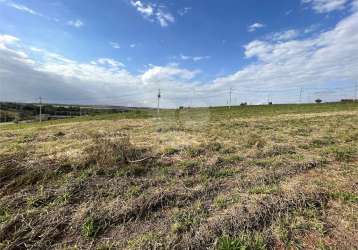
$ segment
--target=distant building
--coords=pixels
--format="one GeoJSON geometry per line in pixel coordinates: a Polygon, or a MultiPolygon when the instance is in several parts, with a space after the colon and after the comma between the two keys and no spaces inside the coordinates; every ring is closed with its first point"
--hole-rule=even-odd
{"type": "Polygon", "coordinates": [[[349,103],[358,102],[358,100],[350,99],[341,99],[341,102],[345,103],[349,103]]]}

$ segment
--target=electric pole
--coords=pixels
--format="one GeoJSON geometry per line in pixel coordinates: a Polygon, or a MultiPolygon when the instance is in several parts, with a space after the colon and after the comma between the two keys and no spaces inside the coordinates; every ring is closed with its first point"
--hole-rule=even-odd
{"type": "Polygon", "coordinates": [[[157,102],[157,112],[159,116],[160,110],[160,104],[161,92],[159,88],[158,90],[158,92],[157,99],[158,97],[157,102]]]}
{"type": "Polygon", "coordinates": [[[39,116],[40,124],[42,121],[42,98],[40,95],[39,100],[39,105],[40,109],[39,116]]]}
{"type": "Polygon", "coordinates": [[[302,97],[303,89],[301,86],[300,91],[299,98],[299,102],[301,105],[302,101],[302,97]]]}
{"type": "Polygon", "coordinates": [[[356,82],[355,87],[355,96],[354,101],[357,102],[358,92],[358,85],[356,82]]]}
{"type": "Polygon", "coordinates": [[[231,109],[232,99],[232,87],[230,87],[229,94],[229,109],[231,109]]]}

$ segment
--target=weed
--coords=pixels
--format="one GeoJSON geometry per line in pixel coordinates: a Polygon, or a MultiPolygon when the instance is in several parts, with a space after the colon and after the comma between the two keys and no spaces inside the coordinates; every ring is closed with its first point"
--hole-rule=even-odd
{"type": "Polygon", "coordinates": [[[228,205],[236,203],[240,201],[240,195],[236,194],[235,194],[227,196],[221,195],[220,195],[215,198],[213,202],[214,207],[221,209],[227,208],[228,205]]]}
{"type": "Polygon", "coordinates": [[[228,168],[222,168],[215,166],[210,166],[212,167],[207,167],[203,172],[204,177],[209,178],[222,178],[234,176],[234,175],[236,172],[235,170],[228,168]]]}
{"type": "Polygon", "coordinates": [[[97,223],[99,223],[92,217],[87,217],[85,220],[85,221],[82,226],[82,235],[88,238],[94,238],[97,234],[98,233],[100,228],[99,227],[97,223]]]}
{"type": "Polygon", "coordinates": [[[7,209],[0,207],[0,224],[1,224],[10,220],[11,216],[10,212],[7,209]]]}
{"type": "Polygon", "coordinates": [[[251,234],[253,233],[245,233],[236,237],[232,237],[224,236],[218,239],[217,248],[219,250],[262,250],[267,249],[266,239],[260,234],[258,233],[251,234]]]}
{"type": "Polygon", "coordinates": [[[186,154],[190,157],[197,157],[204,154],[205,153],[205,149],[201,147],[193,147],[189,146],[191,147],[186,147],[185,150],[186,154]]]}
{"type": "Polygon", "coordinates": [[[249,189],[249,193],[252,194],[269,194],[278,193],[279,191],[279,187],[277,185],[273,184],[272,185],[268,185],[256,186],[249,189]]]}
{"type": "Polygon", "coordinates": [[[145,233],[131,239],[127,242],[127,249],[132,250],[152,249],[163,249],[164,244],[160,241],[162,241],[160,237],[158,235],[151,233],[145,233]]]}
{"type": "Polygon", "coordinates": [[[245,158],[239,155],[226,155],[224,156],[218,157],[217,161],[217,165],[223,165],[230,164],[234,164],[238,162],[242,162],[244,159],[245,158]]]}
{"type": "Polygon", "coordinates": [[[248,147],[252,147],[254,146],[258,148],[263,148],[265,146],[266,142],[263,137],[255,133],[250,133],[252,134],[249,134],[246,140],[248,141],[246,143],[248,147]]]}
{"type": "Polygon", "coordinates": [[[206,211],[199,202],[197,205],[192,207],[186,210],[179,210],[175,212],[173,220],[174,222],[172,225],[172,231],[175,233],[182,233],[188,231],[195,226],[199,224],[202,218],[206,216],[206,211]]]}
{"type": "Polygon", "coordinates": [[[352,147],[335,147],[332,149],[332,153],[333,153],[336,160],[342,162],[348,162],[352,160],[356,157],[357,151],[357,149],[352,147]]]}
{"type": "Polygon", "coordinates": [[[267,150],[262,154],[266,157],[268,157],[277,156],[285,154],[296,154],[295,147],[291,145],[280,144],[276,144],[272,146],[273,147],[267,150]]]}
{"type": "Polygon", "coordinates": [[[176,148],[168,147],[170,148],[166,148],[164,151],[164,155],[169,155],[167,156],[174,155],[180,152],[180,150],[176,148]]]}
{"type": "Polygon", "coordinates": [[[333,192],[332,194],[331,192],[331,197],[335,199],[339,199],[345,202],[350,203],[358,203],[358,195],[350,192],[333,192]]]}
{"type": "Polygon", "coordinates": [[[67,191],[65,192],[61,195],[56,198],[53,203],[55,205],[63,205],[67,204],[71,197],[71,193],[67,191]]]}

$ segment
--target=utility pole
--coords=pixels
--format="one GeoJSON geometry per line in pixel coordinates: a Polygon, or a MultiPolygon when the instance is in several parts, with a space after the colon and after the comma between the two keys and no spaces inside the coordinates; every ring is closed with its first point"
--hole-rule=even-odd
{"type": "Polygon", "coordinates": [[[231,109],[232,99],[232,87],[230,87],[229,94],[229,109],[231,109]]]}
{"type": "Polygon", "coordinates": [[[161,92],[159,88],[158,90],[158,92],[157,99],[158,97],[157,102],[157,112],[159,116],[160,110],[160,104],[161,92]]]}
{"type": "Polygon", "coordinates": [[[40,109],[39,116],[40,124],[42,121],[42,98],[40,95],[39,99],[39,103],[40,107],[39,105],[40,109]]]}
{"type": "Polygon", "coordinates": [[[301,86],[300,91],[299,98],[299,102],[301,105],[302,101],[302,97],[303,89],[301,86]]]}
{"type": "Polygon", "coordinates": [[[358,92],[358,85],[356,82],[355,87],[355,96],[354,101],[357,102],[358,92]]]}

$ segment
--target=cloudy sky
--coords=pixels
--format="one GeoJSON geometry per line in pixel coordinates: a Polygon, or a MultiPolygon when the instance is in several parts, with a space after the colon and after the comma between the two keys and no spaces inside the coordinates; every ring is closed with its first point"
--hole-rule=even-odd
{"type": "Polygon", "coordinates": [[[255,104],[265,103],[269,100],[275,103],[297,103],[301,92],[302,102],[309,102],[319,97],[325,101],[354,97],[355,86],[358,82],[358,0],[277,0],[273,1],[251,0],[184,0],[178,1],[160,0],[45,0],[0,0],[0,101],[35,102],[40,96],[47,102],[81,104],[104,104],[138,106],[155,106],[157,90],[161,89],[163,107],[175,107],[181,105],[207,106],[212,105],[226,105],[231,87],[233,104],[244,102],[255,104]]]}

